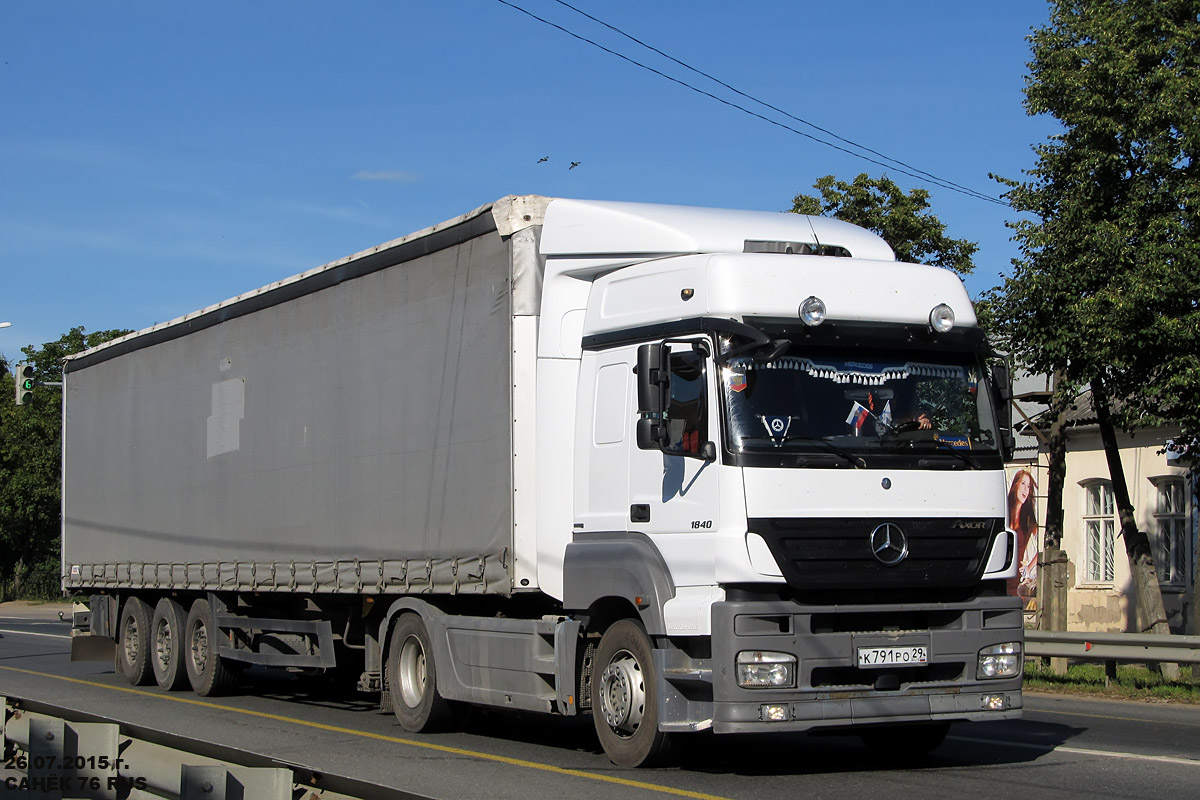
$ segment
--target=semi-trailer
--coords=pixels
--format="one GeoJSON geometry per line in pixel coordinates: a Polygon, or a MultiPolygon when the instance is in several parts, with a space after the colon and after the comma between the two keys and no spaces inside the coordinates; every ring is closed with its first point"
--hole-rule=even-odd
{"type": "Polygon", "coordinates": [[[78,598],[72,657],[109,654],[130,682],[209,695],[229,690],[247,665],[327,672],[379,697],[409,732],[445,727],[465,703],[592,717],[601,745],[615,764],[637,766],[661,758],[676,734],[826,730],[858,732],[869,745],[915,754],[938,745],[951,722],[1011,718],[1021,714],[1023,618],[1005,582],[1016,573],[1015,537],[1004,521],[1004,457],[1011,440],[1007,367],[990,351],[959,276],[937,267],[900,263],[882,238],[853,225],[817,216],[510,195],[456,218],[70,357],[64,363],[62,585],[78,598]]]}

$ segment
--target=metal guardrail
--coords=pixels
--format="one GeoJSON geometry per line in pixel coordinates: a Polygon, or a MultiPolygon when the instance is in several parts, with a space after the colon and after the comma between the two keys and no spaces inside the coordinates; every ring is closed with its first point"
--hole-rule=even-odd
{"type": "Polygon", "coordinates": [[[0,796],[36,800],[143,798],[166,798],[177,800],[426,800],[424,796],[374,785],[357,779],[320,773],[306,767],[217,744],[190,740],[175,734],[103,720],[86,713],[10,697],[0,697],[0,796]]]}
{"type": "Polygon", "coordinates": [[[1027,630],[1025,634],[1025,654],[1031,656],[1063,657],[1084,660],[1123,661],[1145,661],[1169,663],[1200,663],[1200,636],[1185,636],[1125,633],[1059,632],[1027,630]]]}

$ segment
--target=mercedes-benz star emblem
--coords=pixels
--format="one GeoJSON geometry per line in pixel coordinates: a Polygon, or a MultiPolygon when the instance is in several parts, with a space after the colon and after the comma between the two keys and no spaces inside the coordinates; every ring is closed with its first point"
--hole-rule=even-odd
{"type": "Polygon", "coordinates": [[[875,558],[882,564],[889,567],[898,565],[908,556],[908,540],[903,531],[897,526],[891,523],[885,523],[876,527],[870,534],[870,548],[875,558]]]}

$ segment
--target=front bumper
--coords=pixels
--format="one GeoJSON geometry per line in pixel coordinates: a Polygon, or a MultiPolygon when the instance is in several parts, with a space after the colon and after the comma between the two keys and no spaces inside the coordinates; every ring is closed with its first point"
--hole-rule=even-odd
{"type": "MultiPolygon", "coordinates": [[[[660,697],[675,699],[674,707],[662,715],[666,729],[709,727],[719,733],[798,731],[818,728],[939,721],[998,720],[1021,716],[1021,677],[981,680],[976,675],[979,650],[1003,642],[1023,642],[1023,620],[1018,598],[983,597],[963,602],[867,606],[815,606],[780,600],[725,601],[713,605],[711,676],[712,703],[695,704],[696,691],[675,691],[668,685],[660,697]],[[735,662],[739,651],[783,652],[796,656],[796,687],[784,689],[747,689],[736,685],[735,662]],[[859,667],[857,654],[860,647],[901,647],[917,645],[928,648],[928,664],[899,667],[859,667]]],[[[668,684],[673,674],[686,675],[688,671],[672,667],[664,652],[668,684]]]]}

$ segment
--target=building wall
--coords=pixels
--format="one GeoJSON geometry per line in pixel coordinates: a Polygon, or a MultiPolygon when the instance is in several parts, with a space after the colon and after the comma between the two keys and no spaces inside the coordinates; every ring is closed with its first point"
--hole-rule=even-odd
{"type": "MultiPolygon", "coordinates": [[[[1062,547],[1069,557],[1068,624],[1069,630],[1118,632],[1140,630],[1129,564],[1114,507],[1111,514],[1106,514],[1103,484],[1109,484],[1109,470],[1097,427],[1087,426],[1074,429],[1069,436],[1066,477],[1063,494],[1064,532],[1062,547]],[[1106,519],[1111,521],[1113,531],[1110,563],[1103,560],[1106,519]],[[1093,487],[1089,507],[1089,487],[1093,487]]],[[[1164,603],[1170,625],[1177,632],[1193,629],[1188,620],[1190,597],[1194,589],[1196,538],[1196,499],[1187,469],[1168,466],[1165,455],[1159,454],[1170,433],[1159,430],[1132,434],[1118,433],[1124,470],[1139,529],[1147,533],[1157,562],[1160,558],[1158,502],[1162,479],[1182,479],[1184,568],[1173,570],[1182,579],[1175,583],[1162,583],[1164,603]]],[[[1045,520],[1044,480],[1039,482],[1039,519],[1045,520]]],[[[1047,458],[1042,452],[1037,473],[1045,478],[1047,458]]]]}

